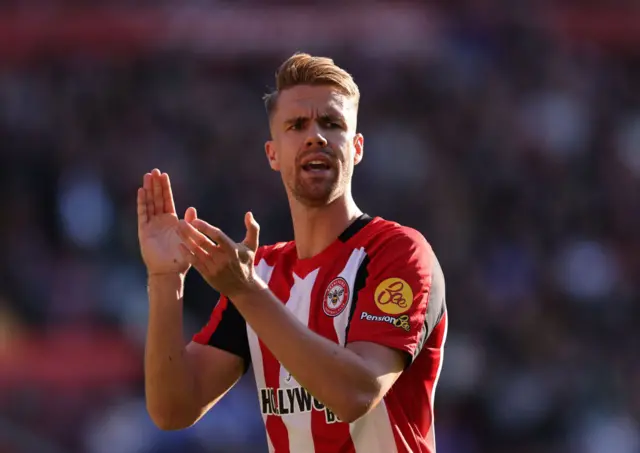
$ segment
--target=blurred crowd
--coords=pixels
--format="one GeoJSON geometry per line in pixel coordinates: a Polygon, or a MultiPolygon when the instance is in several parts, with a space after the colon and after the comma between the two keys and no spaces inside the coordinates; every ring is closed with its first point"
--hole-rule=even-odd
{"type": "MultiPolygon", "coordinates": [[[[640,60],[598,52],[588,46],[563,47],[540,29],[520,23],[487,28],[459,19],[427,57],[399,61],[359,55],[347,49],[329,55],[354,75],[362,93],[359,127],[365,138],[365,159],[355,172],[354,195],[363,211],[409,225],[423,232],[440,258],[447,281],[450,327],[443,369],[436,397],[437,440],[439,453],[635,453],[640,451],[640,362],[637,358],[640,329],[640,60]]],[[[156,167],[170,174],[179,212],[195,205],[200,216],[239,240],[244,236],[243,213],[251,209],[262,226],[261,241],[267,243],[292,238],[289,213],[279,175],[269,170],[262,146],[269,133],[260,95],[272,88],[274,69],[289,53],[223,60],[196,53],[162,52],[118,60],[58,57],[0,70],[0,363],[0,434],[0,452],[146,453],[265,452],[265,439],[251,372],[197,426],[181,432],[159,432],[145,412],[142,365],[147,309],[145,274],[137,249],[135,195],[144,173],[156,167]]],[[[186,340],[205,323],[218,297],[196,274],[189,274],[184,308],[186,340]]]]}

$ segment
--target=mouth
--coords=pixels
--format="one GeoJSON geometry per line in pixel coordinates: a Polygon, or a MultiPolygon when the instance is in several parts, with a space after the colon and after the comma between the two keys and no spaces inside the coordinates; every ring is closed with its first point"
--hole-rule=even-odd
{"type": "Polygon", "coordinates": [[[333,164],[330,158],[325,154],[316,154],[306,157],[301,163],[301,167],[303,171],[311,173],[318,173],[325,172],[333,168],[333,164]]]}
{"type": "Polygon", "coordinates": [[[302,165],[302,169],[307,172],[319,172],[328,170],[332,167],[327,163],[319,160],[314,160],[302,165]]]}

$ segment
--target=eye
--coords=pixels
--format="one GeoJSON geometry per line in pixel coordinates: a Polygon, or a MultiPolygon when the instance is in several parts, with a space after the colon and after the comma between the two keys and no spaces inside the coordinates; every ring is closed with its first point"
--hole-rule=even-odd
{"type": "Polygon", "coordinates": [[[295,121],[289,126],[289,130],[293,130],[295,131],[303,129],[304,123],[305,122],[301,119],[295,121]]]}
{"type": "Polygon", "coordinates": [[[327,121],[323,124],[325,124],[325,127],[329,129],[342,128],[342,126],[340,123],[333,121],[327,121]]]}

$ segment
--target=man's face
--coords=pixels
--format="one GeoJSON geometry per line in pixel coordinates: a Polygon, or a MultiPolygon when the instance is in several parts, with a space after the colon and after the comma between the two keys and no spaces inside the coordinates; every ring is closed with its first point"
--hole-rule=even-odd
{"type": "Polygon", "coordinates": [[[357,123],[357,108],[353,100],[332,86],[314,86],[300,85],[283,91],[279,95],[275,112],[270,121],[272,140],[266,143],[265,148],[272,169],[280,172],[288,194],[304,205],[315,207],[328,204],[345,194],[349,190],[354,166],[362,159],[363,137],[355,132],[357,123]]]}

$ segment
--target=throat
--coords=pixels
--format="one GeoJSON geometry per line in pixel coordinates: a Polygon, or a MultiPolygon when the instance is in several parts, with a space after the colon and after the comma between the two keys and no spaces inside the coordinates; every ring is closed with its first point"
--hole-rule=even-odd
{"type": "Polygon", "coordinates": [[[297,203],[292,203],[292,217],[297,254],[299,259],[307,259],[316,256],[327,248],[357,219],[362,215],[362,211],[357,207],[350,196],[348,197],[341,197],[328,205],[316,208],[308,208],[297,203]]]}

